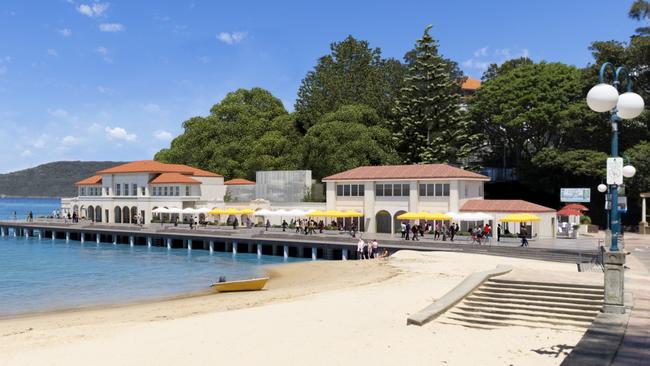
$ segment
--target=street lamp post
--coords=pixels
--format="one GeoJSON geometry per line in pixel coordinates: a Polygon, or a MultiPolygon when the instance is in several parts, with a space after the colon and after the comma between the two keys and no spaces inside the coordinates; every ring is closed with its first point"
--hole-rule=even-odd
{"type": "MultiPolygon", "coordinates": [[[[611,157],[607,159],[607,190],[611,200],[611,205],[609,219],[609,227],[611,231],[610,247],[604,258],[605,272],[605,300],[604,311],[612,313],[625,313],[623,294],[625,254],[619,251],[618,238],[621,232],[620,214],[618,208],[618,188],[623,182],[623,177],[629,178],[634,176],[635,168],[629,165],[623,167],[623,159],[619,157],[618,144],[618,123],[623,119],[634,119],[643,112],[644,104],[642,97],[632,91],[632,84],[629,71],[623,66],[617,67],[606,61],[600,68],[599,77],[599,84],[591,88],[587,96],[587,103],[591,109],[597,112],[610,112],[611,116],[612,137],[611,142],[611,157]],[[605,82],[605,74],[608,69],[612,70],[614,78],[611,84],[605,82]],[[618,90],[621,85],[620,76],[624,77],[626,92],[620,95],[618,90]]],[[[604,187],[600,185],[598,190],[602,192],[604,187]]]]}

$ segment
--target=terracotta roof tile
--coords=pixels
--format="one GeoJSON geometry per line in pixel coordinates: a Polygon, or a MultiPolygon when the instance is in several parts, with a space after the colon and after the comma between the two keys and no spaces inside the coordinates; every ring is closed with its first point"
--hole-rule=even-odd
{"type": "Polygon", "coordinates": [[[200,184],[200,182],[194,179],[189,176],[178,173],[162,173],[153,179],[148,183],[153,184],[170,184],[174,183],[187,184],[200,184]]]}
{"type": "Polygon", "coordinates": [[[512,213],[520,212],[531,213],[554,212],[556,211],[553,209],[523,200],[500,200],[487,199],[483,200],[470,200],[464,203],[460,210],[465,212],[469,211],[480,212],[514,212],[512,213]]]}
{"type": "Polygon", "coordinates": [[[167,164],[150,160],[145,160],[141,161],[137,161],[124,164],[114,167],[98,171],[97,175],[106,174],[133,173],[177,173],[202,177],[221,177],[221,175],[204,170],[180,164],[167,164]]]}
{"type": "Polygon", "coordinates": [[[439,179],[456,178],[485,180],[489,180],[489,177],[445,164],[423,164],[421,165],[404,165],[382,166],[369,166],[359,167],[329,176],[323,179],[324,181],[331,180],[372,180],[405,179],[439,179]]]}
{"type": "Polygon", "coordinates": [[[461,89],[468,90],[475,90],[481,87],[481,81],[473,78],[467,77],[463,82],[461,85],[461,89]]]}
{"type": "Polygon", "coordinates": [[[79,186],[80,185],[98,185],[102,184],[102,176],[100,175],[94,175],[96,176],[89,177],[75,183],[75,185],[79,186]]]}
{"type": "Polygon", "coordinates": [[[240,178],[237,178],[229,180],[225,182],[224,181],[224,185],[253,185],[256,183],[254,182],[246,179],[240,178]]]}

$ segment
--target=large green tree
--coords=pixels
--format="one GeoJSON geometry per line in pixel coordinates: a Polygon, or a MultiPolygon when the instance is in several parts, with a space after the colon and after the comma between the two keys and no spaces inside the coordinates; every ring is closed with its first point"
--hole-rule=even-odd
{"type": "Polygon", "coordinates": [[[368,42],[348,36],[344,41],[330,44],[331,53],[320,58],[314,70],[308,72],[299,89],[295,109],[298,115],[298,125],[304,132],[319,120],[322,115],[338,110],[341,106],[355,104],[365,105],[375,110],[384,119],[388,118],[394,95],[401,85],[404,69],[400,62],[394,59],[383,59],[379,48],[371,48],[368,42]]]}
{"type": "Polygon", "coordinates": [[[313,126],[309,129],[304,138],[305,146],[307,153],[307,166],[312,170],[314,177],[319,179],[342,171],[365,165],[382,165],[399,163],[399,159],[393,147],[392,137],[390,131],[373,123],[377,117],[375,112],[365,106],[342,106],[339,110],[325,115],[313,126]]]}
{"type": "Polygon", "coordinates": [[[163,149],[154,156],[156,160],[171,163],[181,163],[218,172],[228,178],[241,177],[254,178],[256,170],[297,169],[302,167],[304,156],[302,137],[294,128],[294,119],[284,108],[280,100],[264,89],[254,88],[249,90],[241,89],[230,93],[220,102],[212,107],[210,115],[203,117],[193,117],[183,123],[184,132],[172,141],[170,148],[163,149]]]}
{"type": "Polygon", "coordinates": [[[441,162],[457,162],[468,155],[475,143],[470,124],[460,109],[460,98],[456,92],[459,80],[452,78],[448,72],[449,66],[438,53],[437,42],[429,35],[430,25],[416,44],[414,59],[410,64],[393,110],[394,117],[391,126],[398,151],[404,163],[441,162]]]}

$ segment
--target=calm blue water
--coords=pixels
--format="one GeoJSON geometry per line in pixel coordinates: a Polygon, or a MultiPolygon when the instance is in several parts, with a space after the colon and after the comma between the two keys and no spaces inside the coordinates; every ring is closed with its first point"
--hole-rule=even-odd
{"type": "Polygon", "coordinates": [[[59,210],[61,205],[60,199],[44,198],[0,198],[0,219],[14,219],[14,211],[18,219],[22,220],[26,218],[27,214],[30,210],[33,212],[34,217],[51,215],[54,210],[59,210]]]}
{"type": "MultiPolygon", "coordinates": [[[[262,275],[262,265],[285,262],[281,256],[262,256],[259,260],[255,254],[210,253],[204,250],[169,249],[157,247],[118,245],[72,241],[17,237],[0,237],[0,317],[36,312],[108,304],[119,304],[166,297],[204,290],[222,274],[229,280],[252,278],[262,275]]],[[[4,218],[7,211],[12,215],[14,210],[41,212],[50,213],[52,202],[28,200],[22,202],[2,199],[0,203],[0,213],[4,218]]],[[[301,259],[288,258],[288,262],[300,261],[301,259]]]]}

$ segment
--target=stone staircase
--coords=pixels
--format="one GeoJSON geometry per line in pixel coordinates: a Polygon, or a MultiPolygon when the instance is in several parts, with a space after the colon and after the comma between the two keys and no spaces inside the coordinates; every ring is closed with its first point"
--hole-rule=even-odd
{"type": "Polygon", "coordinates": [[[536,327],[569,330],[583,331],[588,328],[593,320],[602,308],[604,291],[602,286],[524,281],[509,280],[493,278],[488,280],[459,303],[440,316],[436,321],[447,324],[454,324],[477,328],[492,329],[508,326],[536,327]]]}

